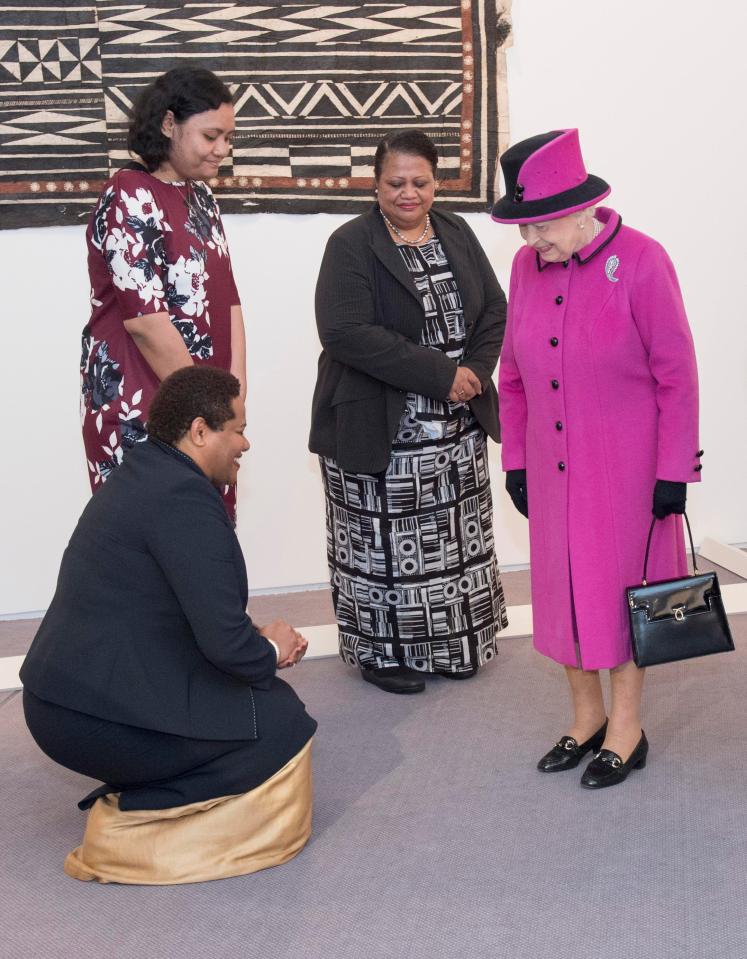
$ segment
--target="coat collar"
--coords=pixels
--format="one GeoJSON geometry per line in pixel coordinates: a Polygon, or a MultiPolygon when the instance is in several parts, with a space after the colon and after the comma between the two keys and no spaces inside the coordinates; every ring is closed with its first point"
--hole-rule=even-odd
{"type": "Polygon", "coordinates": [[[186,466],[207,480],[207,476],[194,460],[188,455],[177,448],[159,440],[149,435],[147,442],[175,459],[180,461],[186,466]]]}
{"type": "MultiPolygon", "coordinates": [[[[612,241],[619,231],[622,225],[622,221],[620,215],[610,208],[598,207],[596,213],[596,218],[605,224],[601,232],[587,245],[572,255],[571,259],[575,260],[580,265],[585,265],[612,241]]],[[[553,265],[560,265],[543,261],[538,253],[535,253],[537,268],[540,272],[553,265]]],[[[568,261],[565,261],[564,266],[568,266],[568,261]]]]}
{"type": "MultiPolygon", "coordinates": [[[[470,286],[470,263],[468,250],[458,221],[446,217],[432,207],[429,213],[434,231],[442,246],[463,299],[470,286]]],[[[399,281],[422,307],[422,299],[413,282],[411,275],[407,269],[396,245],[392,240],[384,223],[378,203],[374,203],[371,209],[365,216],[369,224],[372,250],[380,261],[399,281]]],[[[466,314],[467,305],[463,302],[466,314]]]]}
{"type": "Polygon", "coordinates": [[[375,255],[386,268],[420,304],[422,302],[409,273],[395,244],[391,238],[381,215],[378,203],[374,203],[366,217],[370,231],[370,245],[375,255]]]}

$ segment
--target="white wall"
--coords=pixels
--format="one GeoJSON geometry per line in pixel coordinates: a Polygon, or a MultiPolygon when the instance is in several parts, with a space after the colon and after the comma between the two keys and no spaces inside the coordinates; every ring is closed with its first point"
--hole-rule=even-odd
{"type": "MultiPolygon", "coordinates": [[[[704,483],[690,492],[696,539],[709,535],[735,544],[747,541],[745,414],[747,410],[747,326],[745,322],[744,167],[747,140],[742,119],[745,77],[743,46],[747,17],[744,5],[721,1],[706,10],[696,2],[514,0],[514,46],[508,54],[512,140],[564,126],[579,126],[588,167],[613,184],[611,201],[628,223],[657,237],[668,249],[678,269],[695,337],[701,374],[704,483]]],[[[88,493],[78,418],[78,337],[88,313],[83,227],[0,232],[3,291],[3,348],[0,352],[0,402],[4,454],[0,482],[0,615],[46,608],[51,596],[61,553],[88,493]]],[[[247,556],[251,587],[257,590],[325,581],[323,504],[316,461],[305,449],[318,346],[313,319],[313,286],[326,237],[344,218],[340,216],[246,215],[225,218],[247,320],[249,348],[249,435],[254,447],[240,477],[239,534],[247,556]]],[[[492,448],[498,552],[503,565],[528,561],[525,525],[503,494],[497,447],[492,448]]],[[[519,237],[516,228],[499,227],[482,214],[468,216],[505,286],[519,237]]]]}

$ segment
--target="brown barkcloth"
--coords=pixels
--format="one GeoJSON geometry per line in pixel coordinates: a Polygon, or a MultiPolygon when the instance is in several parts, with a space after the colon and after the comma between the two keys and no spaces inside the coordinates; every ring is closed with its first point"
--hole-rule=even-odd
{"type": "Polygon", "coordinates": [[[510,0],[434,0],[430,4],[332,2],[323,5],[285,0],[247,8],[167,2],[135,8],[114,0],[71,0],[23,7],[23,16],[9,16],[7,26],[0,25],[0,228],[84,223],[108,176],[127,161],[126,136],[129,109],[143,87],[167,69],[190,61],[215,71],[234,92],[236,132],[232,154],[211,184],[223,212],[359,212],[371,202],[373,153],[381,136],[394,129],[416,126],[431,135],[440,151],[440,206],[458,210],[488,210],[496,200],[497,155],[508,143],[505,49],[510,42],[510,0]]]}

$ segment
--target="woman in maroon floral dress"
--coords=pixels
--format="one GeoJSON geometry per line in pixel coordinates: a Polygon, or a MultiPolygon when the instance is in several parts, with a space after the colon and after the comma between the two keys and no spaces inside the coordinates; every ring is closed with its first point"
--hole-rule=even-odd
{"type": "MultiPolygon", "coordinates": [[[[231,371],[240,381],[245,395],[245,343],[242,313],[217,203],[205,181],[217,176],[219,165],[229,152],[234,129],[234,112],[229,89],[212,73],[203,69],[181,66],[161,76],[144,91],[136,105],[130,125],[128,148],[141,161],[117,172],[106,185],[88,224],[87,240],[92,312],[83,334],[81,366],[82,388],[81,417],[91,487],[95,491],[133,446],[146,438],[149,405],[161,380],[175,369],[202,362],[231,371]]],[[[235,488],[230,487],[224,496],[230,516],[235,513],[235,488]]]]}

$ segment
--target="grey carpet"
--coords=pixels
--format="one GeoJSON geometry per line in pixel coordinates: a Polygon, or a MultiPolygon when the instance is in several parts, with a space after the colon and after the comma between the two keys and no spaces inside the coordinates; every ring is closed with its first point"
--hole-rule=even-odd
{"type": "Polygon", "coordinates": [[[659,959],[743,959],[747,954],[747,847],[747,751],[744,733],[747,615],[733,619],[739,652],[650,670],[647,682],[646,727],[652,745],[649,765],[620,786],[597,794],[580,789],[577,772],[543,777],[532,766],[565,726],[565,697],[560,669],[533,653],[528,640],[504,640],[498,661],[466,683],[432,679],[423,695],[401,698],[376,691],[336,659],[317,660],[291,672],[290,678],[320,726],[315,745],[315,813],[313,840],[293,862],[257,875],[192,886],[146,888],[78,883],[62,874],[63,857],[80,840],[84,818],[74,805],[90,783],[54,765],[38,752],[23,725],[19,693],[0,702],[2,860],[0,954],[16,959],[106,955],[121,959],[286,959],[659,959]]]}

